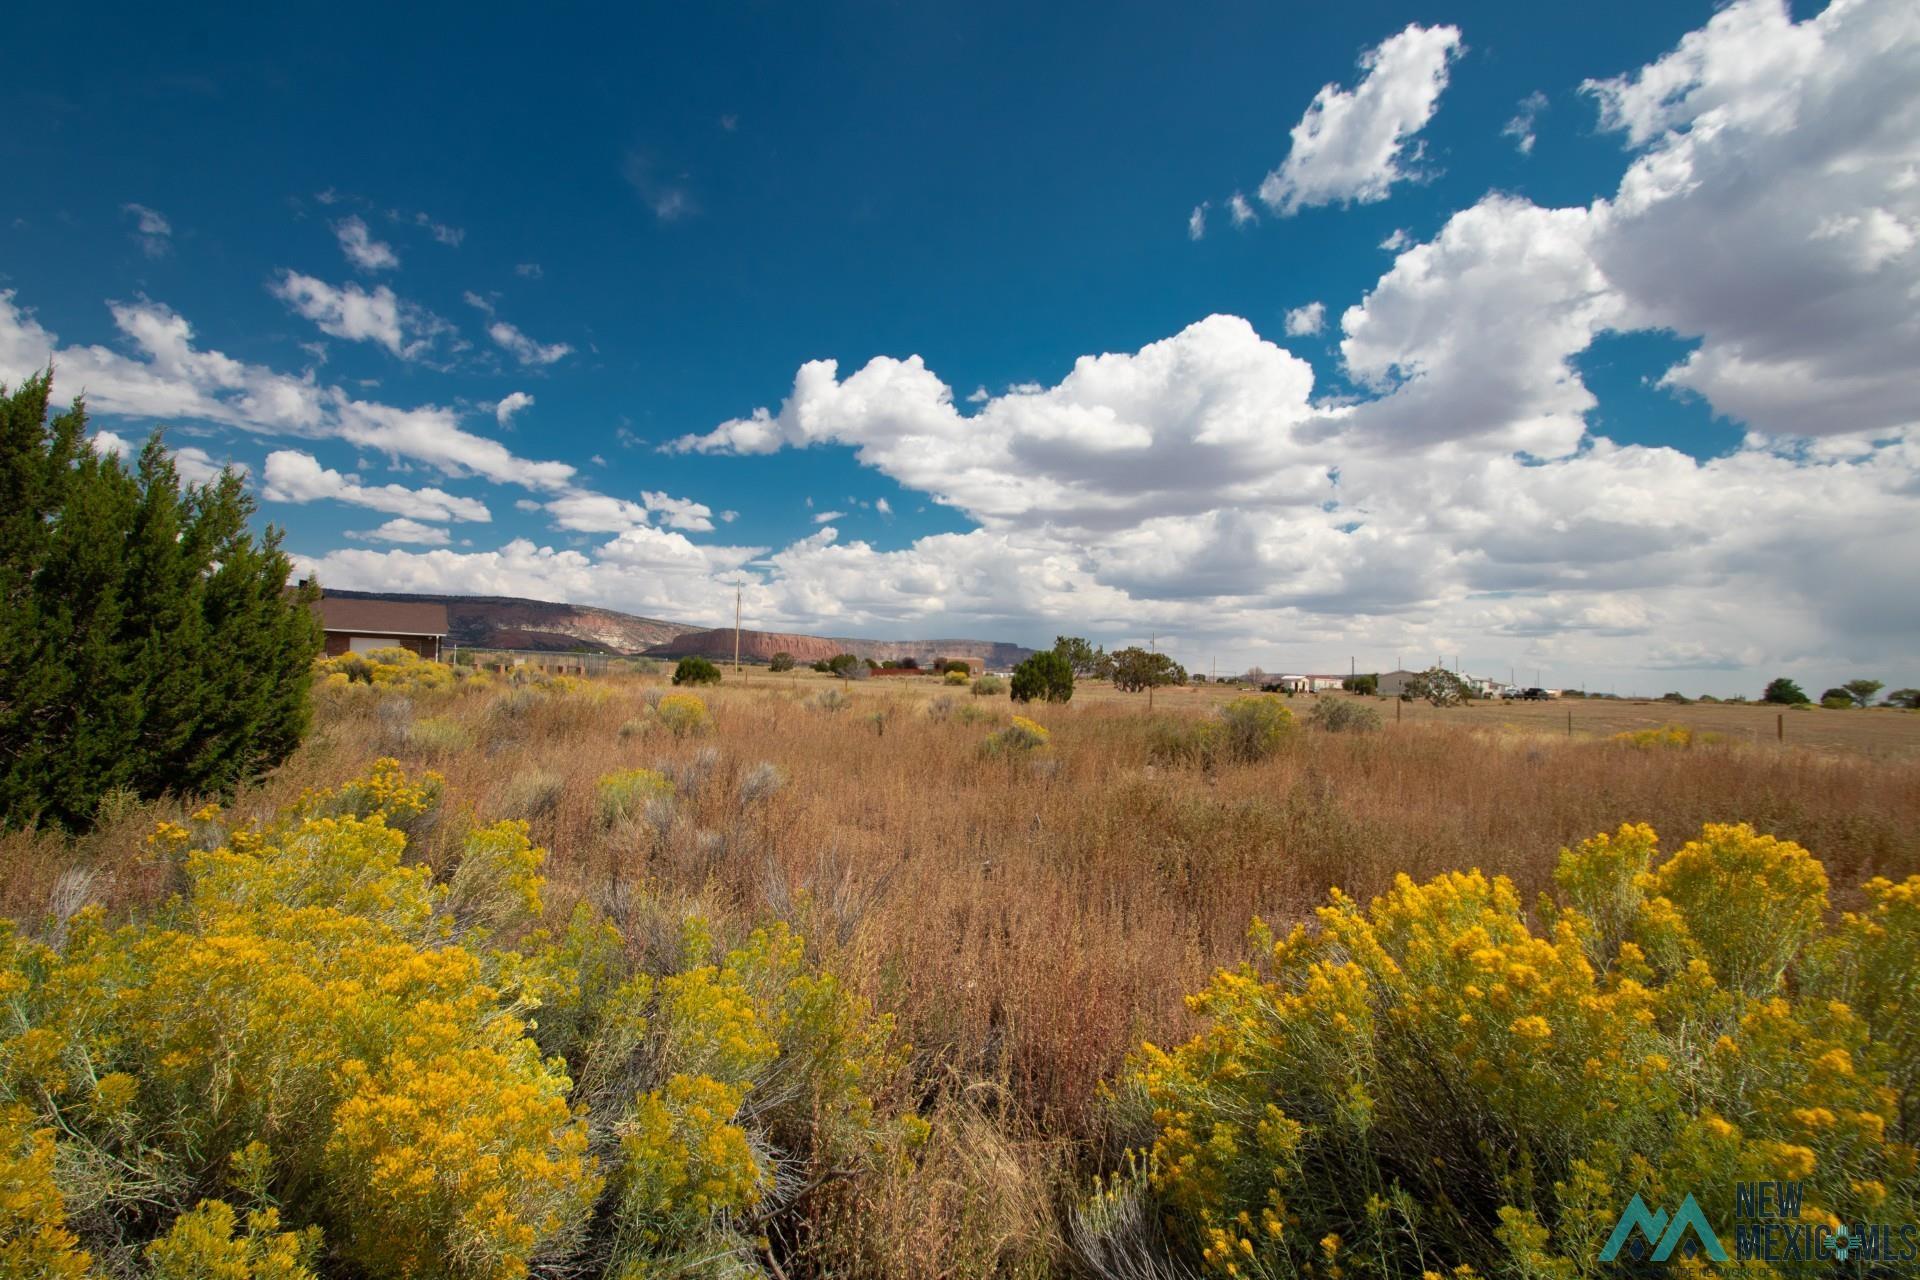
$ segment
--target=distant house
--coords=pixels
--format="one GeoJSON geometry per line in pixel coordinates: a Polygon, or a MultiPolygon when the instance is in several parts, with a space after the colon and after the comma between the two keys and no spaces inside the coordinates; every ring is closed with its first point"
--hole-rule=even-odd
{"type": "Polygon", "coordinates": [[[1385,697],[1401,697],[1406,693],[1408,684],[1425,673],[1402,669],[1380,674],[1378,678],[1378,694],[1385,697]]]}
{"type": "Polygon", "coordinates": [[[1290,693],[1315,693],[1340,689],[1346,677],[1342,675],[1314,674],[1283,674],[1267,682],[1277,685],[1280,691],[1290,693]]]}
{"type": "Polygon", "coordinates": [[[449,629],[447,609],[443,604],[323,597],[316,607],[325,635],[325,653],[328,657],[400,646],[432,661],[442,660],[442,646],[449,629]]]}
{"type": "MultiPolygon", "coordinates": [[[[1424,672],[1398,670],[1379,675],[1378,693],[1385,697],[1399,697],[1406,693],[1408,683],[1422,676],[1424,672]]],[[[1489,678],[1456,673],[1472,697],[1491,698],[1500,696],[1506,688],[1505,683],[1489,678]]]]}

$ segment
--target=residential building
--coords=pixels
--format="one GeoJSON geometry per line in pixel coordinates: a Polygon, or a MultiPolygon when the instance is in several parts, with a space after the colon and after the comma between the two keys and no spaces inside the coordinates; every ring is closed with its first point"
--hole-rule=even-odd
{"type": "Polygon", "coordinates": [[[1380,696],[1397,698],[1404,695],[1410,682],[1418,678],[1423,672],[1401,669],[1379,674],[1377,691],[1380,696]]]}
{"type": "Polygon", "coordinates": [[[390,647],[402,647],[430,660],[443,661],[443,645],[449,629],[446,606],[437,603],[388,601],[324,596],[316,607],[325,635],[325,654],[329,657],[390,647]]]}
{"type": "Polygon", "coordinates": [[[1283,693],[1315,693],[1339,690],[1347,677],[1343,675],[1313,674],[1284,674],[1268,679],[1264,683],[1277,685],[1283,693]]]}

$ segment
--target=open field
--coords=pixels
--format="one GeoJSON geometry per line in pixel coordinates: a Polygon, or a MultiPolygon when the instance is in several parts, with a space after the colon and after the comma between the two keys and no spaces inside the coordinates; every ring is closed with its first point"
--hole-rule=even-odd
{"type": "MultiPolygon", "coordinates": [[[[1242,955],[1255,916],[1279,926],[1305,918],[1334,885],[1365,901],[1405,873],[1419,879],[1470,866],[1513,877],[1525,902],[1546,887],[1560,849],[1627,821],[1647,821],[1676,845],[1710,822],[1742,821],[1807,846],[1826,863],[1836,906],[1856,906],[1864,879],[1920,871],[1920,714],[1788,712],[1788,744],[1773,742],[1771,708],[1613,703],[1488,704],[1452,711],[1374,701],[1386,721],[1376,734],[1331,734],[1300,724],[1271,759],[1207,772],[1153,764],[1148,751],[1155,722],[1198,717],[1240,690],[1161,689],[1154,698],[1083,685],[1069,705],[1020,708],[922,680],[842,682],[821,675],[758,673],[699,692],[712,711],[712,731],[678,738],[648,710],[670,687],[659,677],[609,677],[557,695],[498,685],[404,694],[358,686],[322,689],[314,734],[289,763],[233,805],[235,817],[264,816],[387,755],[446,776],[441,820],[416,834],[410,853],[446,870],[470,827],[500,817],[523,817],[550,852],[546,918],[561,923],[577,902],[622,903],[640,888],[701,910],[735,932],[777,916],[791,921],[823,963],[896,1018],[913,1051],[904,1087],[939,1124],[932,1181],[867,1188],[852,1247],[883,1275],[1041,1274],[1059,1264],[1062,1213],[1077,1179],[1108,1166],[1138,1134],[1114,1132],[1100,1092],[1142,1040],[1176,1044],[1198,1026],[1184,998],[1242,955]],[[673,777],[680,796],[670,822],[605,822],[595,782],[613,770],[642,767],[673,777]],[[1034,757],[984,758],[980,744],[1017,709],[1046,725],[1053,743],[1034,757]],[[1632,749],[1604,735],[1672,721],[1725,735],[1684,751],[1632,749]]],[[[34,921],[85,872],[88,893],[120,918],[151,907],[179,886],[142,844],[157,816],[183,817],[190,805],[131,806],[73,845],[45,834],[0,836],[0,913],[34,921]]]]}
{"type": "MultiPolygon", "coordinates": [[[[551,853],[557,915],[622,878],[653,877],[750,920],[770,912],[827,911],[844,956],[881,1004],[901,1012],[926,1062],[1016,1078],[1024,1107],[1038,1116],[1082,1116],[1098,1082],[1141,1035],[1165,1041],[1187,1029],[1181,999],[1215,967],[1238,960],[1249,921],[1302,919],[1335,885],[1365,900],[1393,880],[1471,866],[1512,876],[1528,897],[1542,888],[1561,847],[1630,820],[1681,836],[1710,821],[1743,821],[1809,847],[1828,864],[1839,903],[1860,880],[1920,871],[1920,715],[1898,712],[1786,712],[1788,745],[1774,743],[1770,707],[1615,702],[1486,703],[1450,710],[1367,699],[1385,718],[1377,735],[1335,735],[1301,728],[1272,761],[1204,773],[1150,764],[1148,697],[1084,683],[1068,705],[1016,707],[923,680],[843,683],[825,675],[758,673],[701,693],[713,710],[714,732],[702,737],[621,734],[669,684],[662,678],[614,678],[594,684],[604,699],[552,698],[515,713],[512,691],[377,695],[364,688],[322,698],[314,735],[295,758],[235,807],[263,817],[309,789],[333,785],[382,754],[444,773],[460,821],[523,816],[551,853]],[[594,781],[614,769],[652,766],[692,777],[683,823],[651,848],[596,822],[594,781]],[[1045,760],[982,760],[980,741],[1017,709],[1054,732],[1045,760]],[[1668,722],[1725,735],[1691,751],[1634,751],[1605,735],[1668,722]],[[740,776],[765,761],[785,779],[777,794],[746,812],[734,803],[740,776]],[[847,690],[850,704],[834,712],[809,705],[818,692],[847,690]],[[461,731],[448,746],[430,732],[449,723],[461,731]]],[[[97,893],[126,909],[164,891],[136,852],[157,812],[143,809],[89,837],[80,850],[103,874],[97,893]]],[[[29,918],[45,904],[66,858],[9,835],[0,913],[29,918]]],[[[1156,691],[1155,717],[1196,717],[1245,690],[1207,686],[1156,691]]],[[[459,821],[436,828],[429,859],[458,844],[459,821]]],[[[1289,700],[1303,721],[1312,698],[1289,700]]]]}
{"type": "MultiPolygon", "coordinates": [[[[1815,707],[1801,709],[1759,704],[1697,703],[1682,705],[1650,700],[1566,699],[1543,702],[1478,702],[1463,708],[1438,709],[1424,703],[1404,703],[1403,714],[1407,723],[1490,722],[1502,729],[1565,735],[1570,718],[1574,737],[1600,736],[1673,724],[1724,737],[1729,742],[1765,747],[1780,745],[1871,756],[1908,756],[1920,751],[1920,714],[1893,708],[1836,711],[1815,707]]],[[[1380,703],[1383,714],[1392,715],[1391,703],[1380,703]]]]}
{"type": "MultiPolygon", "coordinates": [[[[1387,722],[1592,739],[1671,724],[1721,736],[1729,742],[1760,746],[1785,745],[1879,757],[1896,757],[1920,753],[1920,713],[1885,707],[1838,711],[1813,706],[1790,708],[1758,703],[1669,703],[1651,699],[1557,699],[1541,702],[1484,700],[1453,708],[1436,708],[1425,702],[1370,698],[1358,699],[1375,708],[1387,722]]],[[[1176,711],[1210,707],[1250,691],[1246,686],[1210,684],[1159,689],[1155,696],[1155,709],[1176,711]]],[[[1144,709],[1145,695],[1121,693],[1104,683],[1089,683],[1076,690],[1076,701],[1097,705],[1113,703],[1144,709]]],[[[1300,695],[1287,702],[1302,717],[1313,706],[1314,695],[1300,695]]],[[[1330,693],[1320,697],[1349,698],[1353,695],[1330,693]]]]}

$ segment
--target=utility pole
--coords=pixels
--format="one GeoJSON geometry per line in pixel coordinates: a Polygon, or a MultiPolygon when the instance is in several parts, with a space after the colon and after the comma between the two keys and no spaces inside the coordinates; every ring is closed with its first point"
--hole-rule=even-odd
{"type": "Polygon", "coordinates": [[[734,666],[736,677],[740,675],[741,663],[740,655],[741,643],[741,588],[736,586],[736,615],[734,657],[734,666]]]}

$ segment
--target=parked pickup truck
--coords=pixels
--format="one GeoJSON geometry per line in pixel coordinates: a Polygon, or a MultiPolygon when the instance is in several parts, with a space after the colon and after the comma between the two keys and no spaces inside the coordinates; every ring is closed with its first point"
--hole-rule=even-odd
{"type": "Polygon", "coordinates": [[[1516,691],[1511,695],[1513,699],[1518,700],[1535,701],[1550,700],[1551,695],[1544,689],[1539,687],[1530,687],[1516,691]]]}

